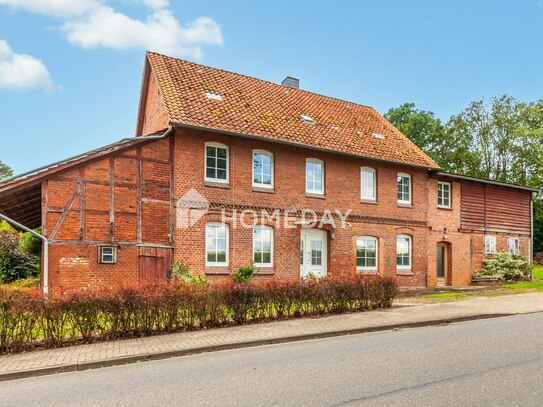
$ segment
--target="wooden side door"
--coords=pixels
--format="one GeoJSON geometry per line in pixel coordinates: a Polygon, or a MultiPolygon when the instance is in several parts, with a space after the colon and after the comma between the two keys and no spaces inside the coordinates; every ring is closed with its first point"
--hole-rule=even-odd
{"type": "Polygon", "coordinates": [[[161,282],[167,280],[167,274],[171,267],[172,257],[172,249],[167,248],[145,247],[140,247],[139,260],[139,280],[140,284],[145,284],[161,282]]]}

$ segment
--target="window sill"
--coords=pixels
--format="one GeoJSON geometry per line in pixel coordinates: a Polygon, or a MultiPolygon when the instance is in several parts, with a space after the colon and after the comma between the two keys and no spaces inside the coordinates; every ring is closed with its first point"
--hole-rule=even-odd
{"type": "Polygon", "coordinates": [[[399,208],[403,208],[412,209],[413,207],[413,205],[412,204],[402,203],[398,203],[397,205],[399,208]]]}
{"type": "Polygon", "coordinates": [[[414,274],[412,270],[413,269],[397,269],[396,272],[397,275],[404,276],[413,276],[414,274]]]}
{"type": "Polygon", "coordinates": [[[212,266],[206,266],[205,273],[207,275],[230,275],[231,271],[229,267],[223,266],[216,266],[218,267],[212,266]]]}
{"type": "Polygon", "coordinates": [[[441,210],[452,211],[452,207],[450,207],[438,206],[438,210],[441,210]]]}
{"type": "Polygon", "coordinates": [[[309,198],[321,199],[325,199],[325,195],[323,194],[311,193],[307,193],[306,191],[306,197],[309,198]]]}
{"type": "Polygon", "coordinates": [[[225,183],[208,181],[204,181],[204,186],[207,187],[222,188],[226,189],[230,189],[231,188],[229,183],[225,183]]]}
{"type": "Polygon", "coordinates": [[[378,203],[378,201],[377,200],[373,200],[361,199],[361,203],[366,204],[377,205],[378,203]]]}
{"type": "Polygon", "coordinates": [[[376,275],[378,274],[378,270],[377,269],[373,270],[361,269],[357,269],[357,273],[359,274],[370,275],[376,275]]]}
{"type": "Polygon", "coordinates": [[[271,267],[266,266],[266,267],[255,266],[257,269],[257,273],[256,271],[255,276],[262,275],[273,275],[275,274],[275,270],[273,266],[271,267]]]}
{"type": "Polygon", "coordinates": [[[253,186],[252,189],[253,192],[262,193],[275,194],[275,190],[272,188],[268,188],[253,186]]]}

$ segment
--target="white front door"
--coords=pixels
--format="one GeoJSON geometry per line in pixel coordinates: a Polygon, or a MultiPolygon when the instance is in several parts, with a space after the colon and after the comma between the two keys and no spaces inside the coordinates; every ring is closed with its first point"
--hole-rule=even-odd
{"type": "Polygon", "coordinates": [[[318,277],[324,277],[327,273],[327,232],[319,229],[301,229],[300,255],[301,277],[304,278],[311,275],[318,277]]]}

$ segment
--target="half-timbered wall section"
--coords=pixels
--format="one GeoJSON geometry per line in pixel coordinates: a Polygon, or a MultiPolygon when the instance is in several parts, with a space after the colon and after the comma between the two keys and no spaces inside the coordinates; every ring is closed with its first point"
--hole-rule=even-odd
{"type": "Polygon", "coordinates": [[[148,247],[171,248],[172,208],[170,194],[170,181],[171,175],[169,138],[133,147],[106,157],[57,174],[43,181],[42,190],[44,204],[43,231],[51,243],[50,252],[50,276],[51,286],[76,288],[98,284],[138,283],[143,272],[146,276],[153,271],[140,269],[139,264],[160,264],[162,269],[171,260],[170,249],[154,251],[154,257],[166,258],[157,261],[139,262],[139,256],[149,254],[148,247]],[[100,246],[111,246],[117,249],[117,264],[100,264],[99,259],[100,246]]]}

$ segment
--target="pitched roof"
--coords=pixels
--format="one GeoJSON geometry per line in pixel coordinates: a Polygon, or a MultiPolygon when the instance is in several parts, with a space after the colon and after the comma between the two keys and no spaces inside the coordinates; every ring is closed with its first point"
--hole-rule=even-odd
{"type": "Polygon", "coordinates": [[[171,122],[184,125],[257,137],[303,145],[330,151],[430,168],[440,168],[437,164],[373,108],[281,85],[239,74],[197,64],[148,51],[147,57],[158,84],[159,90],[171,122]]]}
{"type": "Polygon", "coordinates": [[[125,138],[111,144],[83,153],[77,155],[27,172],[5,179],[0,180],[0,199],[3,193],[13,188],[18,188],[22,185],[26,186],[35,184],[39,182],[44,178],[54,173],[68,169],[94,159],[102,158],[110,154],[134,145],[155,140],[151,137],[143,137],[139,138],[125,138]]]}

